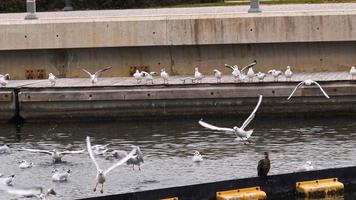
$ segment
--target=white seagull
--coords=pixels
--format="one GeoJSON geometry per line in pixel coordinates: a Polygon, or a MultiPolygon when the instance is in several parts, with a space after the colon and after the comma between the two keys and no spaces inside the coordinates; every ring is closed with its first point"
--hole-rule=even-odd
{"type": "Polygon", "coordinates": [[[149,73],[144,71],[140,72],[143,73],[143,74],[146,79],[146,83],[147,85],[150,80],[151,84],[153,84],[154,77],[152,76],[156,74],[156,72],[149,72],[149,73]]]}
{"type": "Polygon", "coordinates": [[[323,89],[316,81],[310,79],[306,79],[308,80],[305,80],[299,83],[295,88],[287,99],[288,100],[292,97],[296,90],[303,85],[310,86],[313,84],[317,85],[324,95],[325,97],[329,99],[330,97],[328,95],[323,89]]]}
{"type": "Polygon", "coordinates": [[[0,154],[9,153],[10,151],[10,150],[9,146],[5,144],[6,145],[0,146],[0,154]]]}
{"type": "Polygon", "coordinates": [[[354,66],[352,66],[349,73],[350,73],[351,77],[351,80],[354,80],[356,76],[356,70],[354,66]]]}
{"type": "Polygon", "coordinates": [[[23,169],[30,168],[34,166],[33,162],[28,162],[25,160],[23,160],[19,162],[19,168],[23,169]]]}
{"type": "Polygon", "coordinates": [[[88,135],[86,139],[87,145],[87,149],[89,153],[89,155],[92,161],[96,167],[97,172],[96,179],[96,184],[93,190],[95,192],[98,185],[99,184],[103,185],[100,191],[102,194],[103,192],[103,190],[104,184],[106,180],[106,176],[109,172],[126,162],[136,154],[136,149],[133,149],[126,157],[122,159],[118,162],[106,170],[105,171],[100,168],[96,160],[92,151],[91,145],[90,138],[88,135]]]}
{"type": "Polygon", "coordinates": [[[5,86],[4,87],[8,84],[8,81],[6,81],[10,79],[10,78],[9,74],[1,75],[0,73],[0,82],[1,86],[5,86]]]}
{"type": "Polygon", "coordinates": [[[192,161],[195,162],[202,162],[203,160],[202,155],[198,152],[200,151],[194,151],[192,161]]]}
{"type": "Polygon", "coordinates": [[[197,67],[195,69],[194,77],[196,81],[197,79],[197,83],[202,83],[202,78],[203,80],[204,76],[201,72],[200,73],[197,67]]]}
{"type": "Polygon", "coordinates": [[[232,74],[234,78],[234,81],[237,82],[239,78],[240,76],[241,78],[241,73],[237,65],[232,66],[227,64],[224,65],[232,70],[232,74]]]}
{"type": "Polygon", "coordinates": [[[268,72],[270,75],[271,73],[274,78],[275,79],[273,80],[278,82],[278,78],[281,74],[282,76],[282,71],[277,70],[274,69],[270,70],[268,72]]]}
{"type": "Polygon", "coordinates": [[[288,79],[290,82],[293,75],[293,72],[291,71],[291,67],[289,66],[287,66],[287,68],[284,74],[286,78],[287,81],[288,79]]]}
{"type": "Polygon", "coordinates": [[[166,69],[161,69],[161,71],[160,75],[163,80],[164,85],[165,84],[168,84],[169,82],[169,74],[164,70],[166,69]]]}
{"type": "Polygon", "coordinates": [[[261,72],[257,72],[259,73],[256,73],[256,77],[258,78],[260,82],[262,82],[266,76],[266,74],[261,72]]]}
{"type": "Polygon", "coordinates": [[[242,125],[241,127],[234,126],[233,128],[227,128],[219,127],[209,124],[205,122],[201,119],[199,122],[200,125],[204,127],[212,130],[221,131],[228,133],[232,133],[236,135],[237,139],[239,139],[243,141],[247,141],[249,139],[253,132],[253,129],[247,131],[245,130],[249,123],[254,119],[256,111],[257,111],[262,101],[262,95],[260,95],[259,98],[258,102],[256,106],[252,112],[242,125]]]}
{"type": "Polygon", "coordinates": [[[62,158],[64,155],[71,154],[75,154],[82,153],[86,150],[72,151],[65,151],[61,152],[55,149],[50,151],[48,150],[31,149],[26,149],[24,148],[20,150],[22,150],[37,153],[43,153],[49,155],[51,155],[54,163],[57,163],[62,162],[62,158]]]}
{"type": "Polygon", "coordinates": [[[1,182],[5,185],[12,186],[12,183],[14,179],[15,175],[13,175],[13,174],[5,178],[1,178],[1,182]]]}
{"type": "Polygon", "coordinates": [[[108,70],[112,68],[113,67],[107,67],[102,69],[101,69],[97,71],[93,74],[92,74],[88,71],[85,69],[81,69],[85,72],[90,76],[90,80],[93,86],[94,85],[97,83],[98,79],[98,78],[101,74],[103,72],[108,70]]]}
{"type": "Polygon", "coordinates": [[[56,76],[51,73],[49,73],[48,79],[51,84],[51,86],[55,86],[56,82],[56,78],[57,80],[56,76]]]}
{"type": "Polygon", "coordinates": [[[250,82],[252,82],[254,77],[255,77],[255,74],[253,70],[253,66],[257,64],[257,62],[255,59],[253,62],[244,67],[241,71],[244,72],[247,68],[248,70],[246,74],[246,75],[249,79],[250,82]]]}
{"type": "Polygon", "coordinates": [[[68,179],[71,173],[71,170],[67,170],[62,172],[59,172],[58,169],[55,169],[51,172],[53,173],[52,177],[52,181],[55,182],[66,182],[68,179]]]}
{"type": "Polygon", "coordinates": [[[141,81],[144,76],[145,75],[141,72],[138,72],[140,71],[136,69],[136,71],[133,75],[134,79],[135,78],[137,82],[137,84],[141,83],[141,81]]]}
{"type": "Polygon", "coordinates": [[[300,172],[305,171],[309,171],[314,170],[314,168],[311,161],[306,161],[306,163],[300,167],[299,167],[297,171],[300,172]]]}
{"type": "Polygon", "coordinates": [[[56,192],[52,188],[47,190],[47,192],[44,192],[42,187],[26,188],[17,188],[12,186],[0,185],[0,190],[3,191],[7,192],[8,194],[15,195],[21,197],[27,197],[25,198],[35,197],[38,199],[43,200],[47,200],[50,195],[56,195],[56,192]]]}
{"type": "Polygon", "coordinates": [[[213,71],[214,76],[217,80],[217,83],[221,83],[222,74],[219,70],[215,69],[213,71]]]}
{"type": "MultiPolygon", "coordinates": [[[[142,152],[141,151],[139,146],[134,146],[133,144],[132,148],[135,149],[136,149],[136,153],[134,154],[132,158],[130,158],[127,162],[126,161],[127,165],[132,165],[134,171],[134,166],[137,165],[140,171],[141,169],[140,167],[141,163],[144,163],[143,156],[142,152]]],[[[112,156],[116,158],[117,159],[121,159],[125,158],[128,154],[126,151],[120,150],[116,150],[112,152],[112,156]]]]}

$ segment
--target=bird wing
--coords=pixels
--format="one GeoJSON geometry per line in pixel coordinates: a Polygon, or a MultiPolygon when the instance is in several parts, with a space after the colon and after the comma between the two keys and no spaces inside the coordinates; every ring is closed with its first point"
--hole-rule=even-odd
{"type": "Polygon", "coordinates": [[[263,96],[261,95],[260,94],[258,102],[254,109],[247,119],[245,121],[241,127],[241,129],[243,129],[244,130],[253,119],[254,119],[256,111],[257,111],[262,101],[263,96]]]}
{"type": "Polygon", "coordinates": [[[125,157],[119,161],[115,164],[111,166],[111,167],[104,171],[104,175],[105,175],[117,167],[128,161],[129,159],[133,157],[133,156],[136,152],[136,149],[132,149],[132,151],[125,157]]]}
{"type": "Polygon", "coordinates": [[[44,153],[50,155],[52,155],[52,151],[43,150],[35,149],[26,149],[24,148],[20,150],[22,150],[31,152],[40,153],[44,153]]]}
{"type": "Polygon", "coordinates": [[[100,169],[100,168],[96,160],[95,159],[94,155],[92,151],[91,145],[90,138],[88,135],[86,139],[87,144],[87,148],[89,155],[91,159],[95,165],[98,172],[100,169]]]}
{"type": "Polygon", "coordinates": [[[299,83],[295,88],[287,99],[288,100],[292,97],[296,90],[303,84],[304,84],[305,81],[303,81],[299,83]]]}
{"type": "Polygon", "coordinates": [[[201,119],[198,123],[202,126],[209,129],[213,130],[222,131],[234,132],[234,129],[228,128],[219,127],[209,124],[205,122],[201,119]]]}
{"type": "Polygon", "coordinates": [[[157,73],[155,72],[150,72],[150,75],[155,75],[157,73]]]}
{"type": "Polygon", "coordinates": [[[273,72],[273,70],[269,70],[267,73],[269,74],[273,72]]]}
{"type": "Polygon", "coordinates": [[[70,154],[75,154],[82,153],[86,150],[82,149],[84,150],[72,151],[68,151],[60,152],[59,154],[63,155],[70,154]]]}
{"type": "Polygon", "coordinates": [[[88,71],[85,69],[81,69],[88,74],[90,76],[92,76],[92,74],[88,71]]]}
{"type": "Polygon", "coordinates": [[[232,70],[236,69],[232,66],[227,64],[225,64],[225,67],[227,67],[231,69],[232,70]]]}
{"type": "Polygon", "coordinates": [[[143,73],[145,77],[146,76],[151,75],[147,72],[143,71],[141,71],[142,75],[143,73]]]}
{"type": "Polygon", "coordinates": [[[257,62],[255,61],[247,65],[243,68],[240,70],[243,71],[247,70],[257,64],[257,62]]]}
{"type": "Polygon", "coordinates": [[[113,67],[105,67],[107,68],[103,68],[95,72],[95,76],[98,77],[100,76],[102,72],[106,71],[112,68],[113,67]]]}
{"type": "Polygon", "coordinates": [[[316,83],[318,82],[312,80],[313,83],[319,87],[322,92],[325,96],[325,97],[329,99],[330,97],[328,95],[323,89],[320,85],[321,84],[316,83]]]}

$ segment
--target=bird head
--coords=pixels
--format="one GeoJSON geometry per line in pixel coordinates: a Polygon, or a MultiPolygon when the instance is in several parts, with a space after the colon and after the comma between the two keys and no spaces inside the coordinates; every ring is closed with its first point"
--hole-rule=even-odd
{"type": "Polygon", "coordinates": [[[165,71],[164,67],[162,70],[161,68],[161,72],[165,72],[165,71]]]}
{"type": "Polygon", "coordinates": [[[56,193],[54,189],[53,188],[50,188],[49,190],[48,188],[47,195],[56,195],[56,193]]]}
{"type": "Polygon", "coordinates": [[[200,155],[199,151],[195,150],[193,154],[196,155],[194,156],[200,155]]]}
{"type": "Polygon", "coordinates": [[[198,71],[198,68],[196,66],[195,71],[198,71]]]}
{"type": "Polygon", "coordinates": [[[25,161],[26,160],[22,160],[17,163],[21,164],[19,163],[24,163],[25,161]]]}
{"type": "Polygon", "coordinates": [[[268,152],[264,152],[263,155],[263,156],[266,160],[269,156],[268,152]]]}
{"type": "Polygon", "coordinates": [[[52,170],[52,173],[58,172],[58,168],[57,170],[56,168],[52,170]]]}
{"type": "Polygon", "coordinates": [[[55,76],[51,73],[49,73],[49,76],[55,76]]]}
{"type": "Polygon", "coordinates": [[[239,127],[235,126],[232,128],[236,131],[239,129],[237,128],[239,127]]]}
{"type": "Polygon", "coordinates": [[[312,163],[311,161],[307,161],[306,163],[309,167],[310,165],[311,167],[312,163]]]}
{"type": "Polygon", "coordinates": [[[69,170],[67,170],[67,173],[70,174],[72,172],[69,168],[69,170]]]}
{"type": "Polygon", "coordinates": [[[216,69],[214,69],[213,72],[215,74],[219,71],[216,69]]]}
{"type": "Polygon", "coordinates": [[[104,171],[103,173],[103,170],[99,170],[98,173],[99,175],[103,175],[104,171]]]}
{"type": "Polygon", "coordinates": [[[289,66],[287,66],[287,68],[289,71],[291,67],[289,66]]]}
{"type": "Polygon", "coordinates": [[[8,177],[10,178],[14,178],[16,176],[13,174],[8,177]]]}
{"type": "Polygon", "coordinates": [[[350,68],[353,70],[355,70],[355,67],[353,66],[350,68]]]}

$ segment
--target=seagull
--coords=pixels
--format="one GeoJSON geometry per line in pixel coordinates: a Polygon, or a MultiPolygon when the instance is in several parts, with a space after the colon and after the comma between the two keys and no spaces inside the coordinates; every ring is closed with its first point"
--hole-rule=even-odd
{"type": "Polygon", "coordinates": [[[305,171],[309,171],[314,170],[314,168],[311,161],[306,161],[306,163],[300,167],[299,167],[297,171],[300,172],[305,171]]]}
{"type": "Polygon", "coordinates": [[[144,71],[140,72],[143,73],[146,78],[146,84],[148,84],[148,81],[152,82],[150,83],[153,84],[153,79],[154,81],[153,75],[157,74],[155,73],[157,72],[149,72],[149,73],[144,71]]]}
{"type": "Polygon", "coordinates": [[[253,129],[247,131],[245,130],[249,123],[254,119],[256,111],[257,111],[262,101],[262,95],[260,95],[259,98],[259,100],[256,106],[250,115],[245,121],[242,125],[241,127],[234,126],[233,128],[227,128],[219,127],[209,124],[205,122],[201,119],[199,122],[200,125],[206,128],[213,130],[219,131],[223,131],[227,133],[233,133],[236,135],[237,139],[239,139],[243,141],[247,141],[249,139],[253,132],[253,129]]]}
{"type": "Polygon", "coordinates": [[[282,71],[277,70],[273,69],[271,70],[268,71],[268,72],[270,75],[271,73],[274,78],[275,79],[273,80],[278,82],[278,76],[282,75],[282,71]]]}
{"type": "Polygon", "coordinates": [[[356,70],[354,66],[352,66],[350,70],[351,80],[354,80],[356,76],[356,70]]]}
{"type": "Polygon", "coordinates": [[[6,145],[0,146],[0,154],[9,153],[10,151],[10,150],[9,146],[5,144],[6,145]]]}
{"type": "Polygon", "coordinates": [[[166,69],[161,69],[161,71],[160,75],[163,80],[164,85],[165,84],[168,84],[169,74],[164,70],[166,69]]]}
{"type": "Polygon", "coordinates": [[[240,80],[242,81],[247,77],[248,77],[250,82],[253,81],[253,76],[254,78],[255,74],[252,68],[253,68],[253,66],[257,64],[257,62],[255,59],[253,62],[247,65],[241,69],[241,71],[240,80]],[[247,72],[246,74],[246,70],[248,70],[247,72]]]}
{"type": "Polygon", "coordinates": [[[213,71],[214,76],[217,80],[217,83],[221,83],[222,74],[219,70],[215,69],[213,71]]]}
{"type": "Polygon", "coordinates": [[[303,85],[310,86],[313,84],[317,85],[320,89],[324,95],[325,97],[329,99],[330,97],[328,95],[323,89],[316,81],[310,79],[306,79],[308,80],[305,80],[299,83],[295,88],[287,99],[288,100],[292,97],[296,90],[303,85]]]}
{"type": "Polygon", "coordinates": [[[256,73],[256,77],[258,78],[260,82],[262,82],[266,76],[266,74],[261,72],[257,72],[259,73],[256,73]]]}
{"type": "Polygon", "coordinates": [[[135,78],[137,82],[137,84],[141,83],[141,81],[144,76],[145,75],[141,72],[138,72],[140,71],[136,69],[136,71],[133,75],[134,79],[135,78]]]}
{"type": "Polygon", "coordinates": [[[260,177],[267,177],[267,175],[270,169],[270,162],[268,152],[264,152],[263,156],[263,160],[262,158],[258,163],[257,170],[259,178],[260,177]]]}
{"type": "Polygon", "coordinates": [[[12,186],[12,183],[14,179],[15,175],[13,174],[5,178],[1,178],[2,183],[8,186],[12,186]]]}
{"type": "Polygon", "coordinates": [[[199,72],[198,68],[196,66],[195,70],[194,77],[197,81],[197,83],[202,83],[202,78],[203,80],[204,76],[203,74],[199,72]]]}
{"type": "Polygon", "coordinates": [[[86,150],[72,151],[65,151],[61,152],[55,149],[50,151],[46,150],[31,149],[27,149],[23,148],[22,150],[32,152],[38,153],[42,153],[47,154],[52,156],[52,159],[54,163],[58,163],[62,162],[62,158],[64,155],[71,154],[75,154],[82,153],[86,150]]]}
{"type": "Polygon", "coordinates": [[[237,82],[239,77],[241,77],[241,73],[237,65],[232,66],[227,64],[224,65],[232,70],[232,74],[234,78],[234,81],[237,82]]]}
{"type": "Polygon", "coordinates": [[[104,184],[106,180],[106,175],[111,171],[117,167],[121,165],[126,162],[136,154],[136,149],[134,148],[126,157],[122,159],[118,162],[106,170],[105,171],[101,169],[95,159],[94,155],[92,151],[91,145],[90,138],[88,135],[86,139],[87,145],[87,149],[89,153],[89,155],[92,161],[96,167],[97,172],[96,181],[97,181],[95,186],[93,190],[95,193],[98,184],[101,184],[102,186],[100,192],[103,193],[103,190],[104,184]]]}
{"type": "Polygon", "coordinates": [[[11,186],[1,185],[0,183],[0,190],[3,191],[7,192],[7,193],[21,197],[25,197],[29,198],[30,197],[35,197],[41,200],[46,200],[51,195],[56,195],[56,193],[53,188],[47,190],[47,191],[45,194],[42,187],[26,188],[18,188],[11,186]]]}
{"type": "Polygon", "coordinates": [[[112,68],[113,67],[107,67],[102,69],[101,69],[97,71],[93,74],[92,74],[88,71],[85,69],[81,69],[85,72],[90,76],[90,80],[93,86],[94,85],[97,83],[98,79],[98,78],[101,74],[103,72],[108,70],[112,68]]]}
{"type": "Polygon", "coordinates": [[[10,78],[9,74],[1,75],[0,73],[0,82],[1,86],[5,86],[4,87],[8,84],[8,81],[6,81],[10,79],[10,78]]]}
{"type": "Polygon", "coordinates": [[[51,86],[55,86],[56,82],[56,78],[57,80],[56,76],[55,76],[51,73],[49,73],[48,81],[49,80],[51,84],[51,86]]]}
{"type": "Polygon", "coordinates": [[[19,163],[19,168],[24,169],[33,167],[34,163],[33,165],[33,162],[28,162],[25,160],[23,160],[19,162],[20,164],[19,163]]]}
{"type": "Polygon", "coordinates": [[[203,160],[202,155],[198,152],[200,151],[194,151],[193,157],[192,160],[194,162],[202,162],[203,160]]]}
{"type": "Polygon", "coordinates": [[[71,170],[68,170],[63,172],[59,172],[58,169],[55,169],[51,172],[53,173],[52,177],[52,181],[55,182],[63,182],[67,181],[71,173],[71,170]]]}
{"type": "MultiPolygon", "coordinates": [[[[132,146],[133,149],[136,149],[136,153],[134,154],[132,158],[131,158],[126,162],[128,166],[132,164],[133,170],[135,169],[134,166],[137,165],[140,171],[140,163],[142,163],[144,162],[143,157],[143,155],[140,149],[140,147],[136,146],[132,146]]],[[[128,154],[126,151],[120,150],[116,150],[111,153],[112,157],[113,157],[117,159],[121,159],[125,158],[128,154]]]]}
{"type": "Polygon", "coordinates": [[[97,155],[102,155],[106,154],[109,149],[107,149],[107,146],[110,144],[105,144],[107,145],[96,145],[92,146],[92,150],[94,154],[94,155],[99,156],[97,155]]]}
{"type": "Polygon", "coordinates": [[[290,82],[293,75],[293,72],[291,71],[291,67],[289,66],[287,66],[287,68],[284,74],[286,78],[287,81],[288,79],[290,82]]]}

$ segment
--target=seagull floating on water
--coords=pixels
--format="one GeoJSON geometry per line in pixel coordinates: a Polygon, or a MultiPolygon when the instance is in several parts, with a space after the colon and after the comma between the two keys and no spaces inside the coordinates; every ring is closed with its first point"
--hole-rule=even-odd
{"type": "Polygon", "coordinates": [[[313,84],[317,85],[324,95],[325,97],[329,99],[330,97],[328,95],[323,89],[316,81],[310,79],[306,79],[308,80],[305,80],[299,83],[295,88],[287,99],[288,100],[290,99],[298,88],[304,85],[309,86],[311,86],[313,84]]]}
{"type": "MultiPolygon", "coordinates": [[[[132,165],[134,171],[134,166],[137,165],[140,171],[141,169],[140,167],[141,163],[144,163],[143,156],[142,151],[141,153],[140,147],[136,146],[132,146],[133,149],[136,149],[136,153],[126,162],[128,166],[129,165],[132,165]]],[[[112,156],[116,158],[117,159],[121,159],[125,158],[128,154],[126,151],[120,150],[116,150],[112,152],[112,156]]]]}
{"type": "Polygon", "coordinates": [[[169,82],[169,74],[164,70],[166,69],[161,69],[161,71],[160,75],[163,80],[164,85],[165,84],[168,84],[169,82]]]}
{"type": "Polygon", "coordinates": [[[149,73],[144,71],[140,72],[143,73],[143,74],[146,79],[146,83],[147,85],[150,80],[151,84],[153,84],[154,77],[152,76],[156,74],[156,72],[149,72],[149,73]]]}
{"type": "Polygon", "coordinates": [[[236,135],[237,139],[242,139],[240,140],[245,141],[249,139],[253,132],[253,129],[247,131],[245,130],[249,123],[254,119],[256,111],[257,111],[262,101],[262,95],[260,95],[259,98],[258,102],[256,106],[250,115],[245,121],[242,125],[241,127],[234,126],[233,128],[227,128],[219,127],[209,124],[205,122],[201,119],[199,122],[200,125],[204,127],[212,130],[221,131],[228,133],[232,133],[236,135]]]}
{"type": "Polygon", "coordinates": [[[314,170],[314,168],[311,161],[306,161],[306,163],[300,167],[299,167],[297,171],[300,172],[305,171],[309,171],[314,170]]]}
{"type": "Polygon", "coordinates": [[[6,145],[0,146],[0,154],[9,153],[10,151],[10,150],[9,146],[5,144],[6,145]]]}
{"type": "Polygon", "coordinates": [[[28,162],[25,160],[23,160],[19,162],[19,168],[23,169],[30,168],[34,166],[33,162],[28,162]]]}
{"type": "Polygon", "coordinates": [[[213,71],[214,76],[217,80],[217,83],[221,83],[222,74],[219,70],[215,69],[213,71]]]}
{"type": "Polygon", "coordinates": [[[351,80],[354,80],[356,77],[356,70],[354,66],[352,66],[350,70],[351,80]]]}
{"type": "Polygon", "coordinates": [[[291,67],[289,66],[287,66],[287,68],[284,74],[285,74],[286,80],[291,81],[292,75],[293,77],[293,72],[291,71],[291,67]]]}
{"type": "Polygon", "coordinates": [[[202,162],[203,160],[202,156],[199,151],[194,151],[193,157],[192,160],[194,162],[202,162]]]}
{"type": "Polygon", "coordinates": [[[52,181],[55,182],[63,182],[67,181],[71,173],[71,170],[70,169],[62,172],[59,172],[58,169],[55,169],[51,172],[53,173],[52,177],[52,181]]]}
{"type": "Polygon", "coordinates": [[[103,192],[103,190],[104,184],[106,180],[106,176],[109,172],[126,162],[136,154],[136,149],[134,148],[127,156],[116,163],[106,170],[105,171],[100,168],[94,156],[91,146],[90,138],[88,135],[86,139],[87,145],[87,149],[89,153],[89,155],[92,161],[96,167],[97,174],[96,179],[96,184],[93,190],[95,192],[98,185],[99,184],[103,185],[100,191],[102,194],[103,192]]]}
{"type": "Polygon", "coordinates": [[[197,67],[195,69],[194,77],[197,81],[197,83],[202,83],[202,78],[203,80],[204,76],[201,72],[200,73],[197,67]]]}
{"type": "Polygon", "coordinates": [[[1,178],[1,182],[5,185],[10,186],[12,186],[12,183],[14,179],[15,175],[13,174],[5,178],[1,178]]]}
{"type": "Polygon", "coordinates": [[[57,80],[56,76],[51,73],[49,73],[48,79],[51,84],[51,86],[55,86],[56,82],[56,78],[57,80]]]}
{"type": "Polygon", "coordinates": [[[64,155],[71,154],[75,154],[82,153],[86,150],[72,151],[65,151],[61,152],[56,149],[50,151],[48,150],[31,149],[26,149],[24,148],[20,150],[22,150],[37,153],[43,153],[49,155],[51,155],[54,163],[57,163],[62,162],[62,158],[64,155]]]}
{"type": "Polygon", "coordinates": [[[8,81],[6,81],[10,79],[10,78],[9,74],[1,75],[0,73],[0,85],[4,87],[8,84],[8,81]]]}
{"type": "Polygon", "coordinates": [[[266,74],[261,72],[257,72],[259,73],[256,73],[256,77],[258,78],[260,82],[262,82],[266,76],[266,74]]]}
{"type": "Polygon", "coordinates": [[[113,67],[107,67],[102,69],[101,69],[97,71],[93,74],[92,74],[88,71],[85,69],[81,69],[85,72],[90,76],[90,80],[93,86],[94,85],[97,83],[98,79],[102,72],[106,71],[112,68],[113,67]]]}

